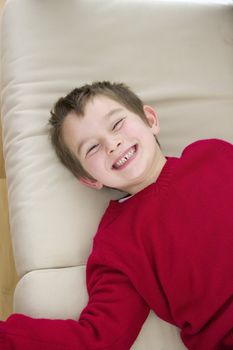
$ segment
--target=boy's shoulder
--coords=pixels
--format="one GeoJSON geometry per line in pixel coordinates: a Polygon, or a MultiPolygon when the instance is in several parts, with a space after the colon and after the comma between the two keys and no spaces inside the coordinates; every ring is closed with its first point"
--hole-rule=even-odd
{"type": "Polygon", "coordinates": [[[214,139],[205,139],[194,142],[187,146],[183,151],[180,157],[177,168],[177,173],[176,175],[177,181],[185,175],[190,177],[191,182],[195,176],[199,178],[205,179],[210,176],[215,176],[217,173],[220,180],[220,175],[222,174],[223,170],[229,173],[229,174],[233,172],[233,146],[230,142],[220,139],[212,138],[214,139]]]}
{"type": "Polygon", "coordinates": [[[217,153],[215,152],[226,150],[230,150],[228,151],[233,152],[233,146],[231,143],[221,139],[216,138],[212,138],[210,139],[204,139],[196,141],[188,145],[183,151],[181,155],[181,157],[190,156],[190,155],[207,154],[213,155],[217,153]]]}

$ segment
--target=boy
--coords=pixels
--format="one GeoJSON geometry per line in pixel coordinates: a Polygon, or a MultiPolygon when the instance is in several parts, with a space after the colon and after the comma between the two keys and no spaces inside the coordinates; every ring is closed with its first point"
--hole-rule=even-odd
{"type": "Polygon", "coordinates": [[[142,104],[139,98],[122,84],[112,84],[108,82],[98,82],[74,90],[64,98],[59,99],[51,113],[51,139],[59,158],[83,184],[99,190],[104,186],[116,188],[127,193],[126,197],[118,201],[111,201],[101,221],[93,243],[93,249],[87,263],[87,286],[90,300],[77,321],[36,319],[16,314],[9,317],[7,321],[0,323],[0,350],[20,349],[125,350],[130,349],[151,309],[161,318],[179,327],[184,344],[191,350],[216,350],[233,349],[233,222],[232,209],[233,187],[233,145],[217,139],[198,141],[186,147],[180,158],[164,157],[158,143],[159,121],[153,108],[142,104]]]}

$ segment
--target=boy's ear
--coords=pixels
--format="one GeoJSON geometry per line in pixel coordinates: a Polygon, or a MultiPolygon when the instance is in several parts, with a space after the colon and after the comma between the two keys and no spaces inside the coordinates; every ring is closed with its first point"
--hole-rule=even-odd
{"type": "Polygon", "coordinates": [[[156,136],[159,133],[160,129],[159,122],[156,111],[155,112],[154,108],[148,105],[144,105],[143,108],[145,115],[147,119],[149,125],[152,129],[153,132],[156,136]]]}
{"type": "Polygon", "coordinates": [[[81,177],[82,178],[78,178],[78,181],[84,185],[91,188],[99,190],[103,187],[103,183],[102,185],[99,181],[95,180],[92,180],[87,178],[81,177]]]}

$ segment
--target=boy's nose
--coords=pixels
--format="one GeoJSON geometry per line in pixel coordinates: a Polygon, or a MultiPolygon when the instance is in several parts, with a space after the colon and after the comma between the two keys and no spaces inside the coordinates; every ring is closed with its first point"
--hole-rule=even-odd
{"type": "Polygon", "coordinates": [[[111,141],[109,140],[106,145],[107,150],[108,154],[110,154],[114,153],[115,150],[122,144],[122,140],[120,139],[116,140],[111,140],[111,141]]]}

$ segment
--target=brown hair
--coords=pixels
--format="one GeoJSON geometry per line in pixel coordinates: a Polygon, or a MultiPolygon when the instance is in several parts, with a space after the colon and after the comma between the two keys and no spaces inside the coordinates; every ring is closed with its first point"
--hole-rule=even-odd
{"type": "MultiPolygon", "coordinates": [[[[91,84],[87,84],[79,88],[74,89],[64,97],[59,98],[50,112],[51,116],[49,120],[50,130],[49,129],[52,144],[60,161],[77,177],[82,177],[94,180],[84,169],[78,159],[66,145],[63,138],[62,131],[63,123],[67,115],[71,112],[75,112],[79,116],[83,116],[86,104],[97,95],[102,95],[118,102],[132,112],[140,116],[147,124],[147,120],[143,108],[143,104],[139,97],[134,93],[123,83],[112,83],[108,81],[104,81],[100,82],[95,82],[91,84]]],[[[156,137],[157,144],[159,143],[156,137]]]]}

